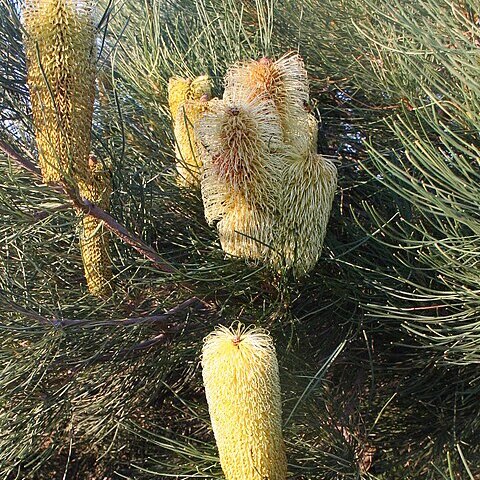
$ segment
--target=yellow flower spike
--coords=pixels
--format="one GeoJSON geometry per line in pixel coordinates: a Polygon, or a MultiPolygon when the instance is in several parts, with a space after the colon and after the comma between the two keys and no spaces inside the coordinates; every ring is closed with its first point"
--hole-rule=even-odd
{"type": "Polygon", "coordinates": [[[283,267],[291,268],[296,278],[304,275],[314,267],[321,253],[337,184],[337,169],[331,161],[312,151],[304,158],[300,157],[292,158],[284,168],[282,184],[283,188],[281,206],[281,220],[276,238],[279,242],[276,249],[272,251],[272,261],[279,266],[278,261],[283,262],[283,267]],[[282,257],[280,261],[278,254],[282,257]]]}
{"type": "MultiPolygon", "coordinates": [[[[103,222],[92,216],[86,215],[81,219],[80,246],[84,268],[85,276],[90,293],[99,297],[108,297],[112,291],[112,271],[109,251],[110,233],[103,227],[103,222]]],[[[89,174],[87,179],[79,182],[79,194],[106,211],[109,207],[111,191],[111,181],[110,172],[105,170],[92,154],[89,160],[89,174]]]]}
{"type": "Polygon", "coordinates": [[[235,328],[220,327],[207,336],[204,343],[202,357],[203,378],[212,426],[219,452],[221,465],[227,480],[287,480],[287,464],[284,443],[282,435],[281,398],[278,365],[272,339],[264,330],[253,328],[245,328],[240,322],[235,328]]]}
{"type": "Polygon", "coordinates": [[[193,79],[190,86],[189,92],[186,98],[189,99],[198,99],[205,95],[207,95],[210,99],[212,95],[211,88],[211,81],[210,76],[205,75],[199,76],[193,79]]]}
{"type": "Polygon", "coordinates": [[[220,220],[217,226],[221,245],[224,251],[230,255],[251,259],[264,259],[272,242],[272,237],[276,196],[274,185],[279,183],[283,158],[283,146],[280,120],[272,102],[260,97],[253,97],[247,100],[240,95],[238,97],[232,96],[227,100],[211,102],[211,110],[199,122],[197,132],[203,146],[203,175],[201,184],[205,215],[209,223],[220,220]]]}
{"type": "Polygon", "coordinates": [[[308,144],[309,138],[307,113],[306,109],[309,99],[309,90],[307,74],[301,57],[297,54],[288,53],[276,61],[267,58],[263,58],[257,61],[250,61],[241,63],[233,67],[227,72],[224,98],[228,98],[232,95],[238,96],[239,90],[247,98],[259,96],[269,99],[274,103],[280,117],[283,133],[283,138],[286,144],[298,154],[302,153],[308,144]]]}
{"type": "Polygon", "coordinates": [[[274,217],[271,212],[259,205],[249,204],[241,195],[236,195],[232,200],[230,207],[224,216],[217,224],[217,228],[221,245],[224,252],[233,256],[252,260],[263,259],[267,257],[273,240],[274,222],[274,217]]]}
{"type": "Polygon", "coordinates": [[[92,18],[91,1],[63,0],[26,0],[24,11],[25,41],[28,74],[27,81],[30,90],[34,128],[39,154],[39,162],[45,182],[58,182],[70,176],[83,177],[87,174],[87,160],[90,149],[91,129],[95,91],[95,30],[92,18]]]}
{"type": "Polygon", "coordinates": [[[260,97],[254,97],[247,100],[240,95],[221,101],[212,102],[211,109],[199,122],[197,132],[204,147],[204,173],[202,181],[202,194],[204,201],[206,218],[214,220],[219,219],[228,211],[228,203],[222,193],[230,197],[240,195],[251,205],[262,205],[264,209],[275,205],[275,193],[272,188],[279,171],[282,160],[282,137],[279,119],[273,103],[260,97]]]}
{"type": "Polygon", "coordinates": [[[207,96],[205,95],[198,100],[187,100],[178,110],[177,116],[174,125],[174,132],[177,144],[177,163],[176,167],[179,175],[177,178],[178,184],[185,187],[196,187],[200,185],[202,161],[200,150],[201,146],[198,143],[197,137],[194,128],[197,123],[209,110],[209,104],[207,96]]]}
{"type": "Polygon", "coordinates": [[[175,121],[179,107],[186,101],[189,91],[191,83],[191,79],[189,79],[178,77],[173,77],[169,79],[168,88],[168,100],[170,111],[171,116],[174,122],[175,121]]]}
{"type": "Polygon", "coordinates": [[[177,117],[179,108],[188,100],[199,100],[202,96],[207,95],[208,98],[211,98],[211,79],[205,75],[192,79],[177,77],[173,77],[169,79],[168,88],[168,101],[171,115],[174,122],[177,117]]]}
{"type": "Polygon", "coordinates": [[[174,132],[176,143],[177,170],[179,174],[178,185],[187,187],[191,186],[195,187],[200,184],[200,172],[202,165],[201,156],[199,155],[197,141],[194,126],[208,109],[208,101],[211,97],[211,82],[209,76],[199,76],[192,80],[178,77],[170,78],[168,86],[168,99],[170,111],[173,121],[174,132]]]}

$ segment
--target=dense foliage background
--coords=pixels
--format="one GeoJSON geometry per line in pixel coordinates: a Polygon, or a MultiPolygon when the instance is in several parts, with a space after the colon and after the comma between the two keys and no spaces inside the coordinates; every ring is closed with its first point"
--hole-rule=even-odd
{"type": "MultiPolygon", "coordinates": [[[[480,375],[480,87],[478,72],[480,61],[480,3],[476,0],[251,0],[117,0],[99,5],[99,92],[93,128],[95,155],[110,168],[114,179],[111,214],[174,266],[174,274],[160,272],[153,263],[117,238],[113,247],[116,293],[103,303],[87,293],[76,233],[79,220],[65,195],[45,185],[6,154],[0,155],[0,470],[1,478],[80,479],[222,478],[202,388],[199,358],[203,338],[215,325],[239,320],[267,327],[275,338],[281,368],[286,438],[291,479],[474,479],[480,477],[480,375]],[[239,59],[275,56],[297,49],[305,59],[311,82],[311,107],[320,120],[319,152],[334,157],[341,175],[323,256],[313,273],[300,281],[276,277],[264,268],[224,257],[214,232],[204,221],[199,192],[178,189],[174,179],[174,141],[165,95],[169,76],[211,74],[219,96],[226,68],[239,59]],[[195,296],[189,307],[159,320],[158,315],[195,296]],[[124,323],[118,319],[147,317],[151,320],[124,323]]],[[[18,0],[0,0],[0,141],[28,160],[36,162],[18,0]]]]}

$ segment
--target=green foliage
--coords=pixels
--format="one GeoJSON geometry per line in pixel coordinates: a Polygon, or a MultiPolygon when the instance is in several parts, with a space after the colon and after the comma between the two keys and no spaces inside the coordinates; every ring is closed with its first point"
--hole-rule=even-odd
{"type": "MultiPolygon", "coordinates": [[[[105,14],[99,27],[99,68],[103,95],[96,104],[93,152],[113,170],[112,216],[141,238],[178,269],[175,274],[164,274],[117,238],[112,253],[117,288],[114,297],[102,303],[89,295],[84,281],[76,231],[78,219],[64,195],[45,185],[0,154],[0,477],[4,478],[222,478],[203,394],[198,363],[202,338],[219,322],[252,321],[270,329],[277,342],[284,397],[285,435],[292,479],[471,479],[480,475],[478,348],[480,297],[480,241],[479,88],[477,76],[479,57],[478,1],[293,0],[236,2],[232,0],[128,0],[104,3],[105,14]],[[336,157],[341,177],[322,260],[303,282],[277,278],[260,266],[224,258],[213,230],[204,222],[199,192],[178,189],[174,180],[174,143],[165,90],[170,75],[211,75],[217,96],[222,94],[221,80],[229,65],[242,58],[282,54],[289,49],[299,50],[306,60],[312,84],[312,107],[320,119],[319,152],[336,157]],[[186,311],[170,331],[161,320],[128,324],[111,320],[158,315],[195,295],[206,302],[207,309],[186,311]],[[148,348],[142,346],[154,337],[158,340],[148,348]]],[[[0,138],[29,160],[35,157],[17,0],[0,0],[0,138]]]]}

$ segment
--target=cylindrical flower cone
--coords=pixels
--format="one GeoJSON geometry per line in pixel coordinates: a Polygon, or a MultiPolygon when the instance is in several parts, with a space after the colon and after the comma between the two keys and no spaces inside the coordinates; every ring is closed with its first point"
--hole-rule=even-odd
{"type": "Polygon", "coordinates": [[[279,118],[274,105],[271,101],[258,97],[246,100],[240,94],[223,100],[212,102],[210,110],[200,121],[197,128],[199,137],[204,147],[207,157],[205,163],[209,170],[206,175],[206,183],[213,174],[230,190],[241,193],[249,200],[256,201],[273,201],[273,193],[271,188],[275,173],[281,163],[281,157],[283,146],[281,128],[279,118]]]}
{"type": "Polygon", "coordinates": [[[199,147],[194,126],[198,121],[208,110],[208,101],[211,97],[211,82],[209,76],[200,76],[193,79],[174,77],[170,78],[168,86],[168,100],[173,123],[176,146],[176,166],[178,174],[177,180],[178,186],[189,187],[198,187],[200,183],[202,163],[202,158],[198,151],[199,147]]]}
{"type": "Polygon", "coordinates": [[[110,234],[103,226],[102,222],[91,216],[85,216],[82,220],[80,238],[80,246],[85,276],[90,293],[95,296],[102,298],[108,297],[112,291],[112,287],[111,283],[112,277],[112,271],[109,253],[109,248],[110,234]]]}
{"type": "Polygon", "coordinates": [[[168,90],[168,101],[171,115],[174,122],[177,117],[179,108],[188,100],[198,100],[205,95],[209,98],[211,98],[211,82],[209,77],[205,75],[192,79],[177,77],[173,77],[169,79],[168,90]]]}
{"type": "Polygon", "coordinates": [[[279,182],[283,155],[282,133],[278,116],[272,102],[258,97],[247,100],[241,97],[232,97],[228,100],[212,102],[211,109],[199,122],[198,133],[203,146],[203,162],[204,168],[201,187],[206,219],[210,223],[219,220],[217,227],[222,248],[226,253],[250,259],[264,258],[271,243],[276,199],[276,186],[279,182]]]}
{"type": "Polygon", "coordinates": [[[275,106],[280,118],[283,134],[283,139],[290,149],[301,155],[306,150],[309,138],[306,106],[309,100],[309,90],[307,74],[301,57],[297,54],[287,54],[275,61],[268,58],[263,58],[257,61],[251,60],[247,62],[240,63],[233,67],[227,72],[224,98],[229,99],[232,94],[238,96],[238,92],[242,92],[243,96],[248,99],[259,96],[271,100],[275,106]]]}
{"type": "Polygon", "coordinates": [[[227,100],[212,102],[211,109],[200,121],[197,128],[199,137],[203,146],[205,171],[202,181],[202,195],[206,206],[214,212],[205,211],[207,218],[220,219],[228,210],[229,206],[225,198],[218,197],[219,190],[229,197],[239,193],[251,203],[273,204],[275,195],[271,187],[278,169],[283,145],[281,138],[281,129],[278,116],[272,102],[255,97],[249,100],[234,97],[227,100]],[[217,205],[210,200],[210,196],[217,198],[217,205]]]}
{"type": "Polygon", "coordinates": [[[24,11],[24,22],[26,33],[25,42],[28,72],[27,81],[30,91],[35,134],[39,155],[39,160],[44,182],[58,182],[71,176],[82,177],[86,174],[88,156],[90,148],[92,116],[95,93],[95,30],[92,19],[91,2],[72,0],[26,0],[24,11]]]}
{"type": "Polygon", "coordinates": [[[292,270],[296,277],[304,275],[314,267],[320,256],[322,249],[337,184],[337,169],[331,161],[318,154],[312,153],[305,159],[295,159],[284,169],[283,196],[283,201],[281,205],[281,218],[280,231],[278,237],[280,243],[275,250],[275,255],[281,254],[285,267],[292,270]]]}
{"type": "Polygon", "coordinates": [[[178,174],[177,181],[180,186],[189,187],[195,187],[200,186],[202,162],[202,157],[200,153],[200,147],[194,127],[198,122],[209,110],[209,104],[207,96],[205,94],[200,100],[188,100],[178,109],[177,116],[174,123],[174,131],[177,147],[176,151],[177,161],[176,167],[178,174]]]}
{"type": "Polygon", "coordinates": [[[271,250],[272,254],[271,261],[278,267],[291,269],[296,277],[304,275],[314,267],[321,253],[337,184],[337,169],[331,161],[316,153],[318,129],[317,122],[314,116],[309,115],[310,143],[309,151],[304,157],[298,156],[292,156],[288,158],[283,170],[282,191],[280,206],[280,219],[275,237],[276,241],[275,248],[271,250]]]}
{"type": "MultiPolygon", "coordinates": [[[[90,293],[99,297],[108,297],[112,291],[112,269],[109,251],[110,235],[109,231],[104,227],[103,222],[92,216],[86,215],[81,219],[80,246],[86,281],[90,293]]],[[[91,155],[89,163],[89,175],[87,180],[79,182],[79,189],[80,195],[103,209],[108,211],[111,192],[111,181],[110,172],[103,169],[101,164],[91,155]]]]}
{"type": "Polygon", "coordinates": [[[274,240],[273,233],[275,225],[275,218],[270,209],[265,208],[258,204],[251,204],[240,195],[236,194],[232,200],[230,208],[218,223],[217,228],[221,245],[224,252],[230,255],[251,260],[264,259],[268,257],[271,246],[274,240]]]}
{"type": "Polygon", "coordinates": [[[233,328],[220,327],[205,338],[202,357],[203,378],[212,426],[219,452],[221,465],[227,480],[287,480],[287,465],[282,430],[281,396],[278,366],[272,339],[267,333],[259,329],[246,329],[240,324],[233,328]]]}

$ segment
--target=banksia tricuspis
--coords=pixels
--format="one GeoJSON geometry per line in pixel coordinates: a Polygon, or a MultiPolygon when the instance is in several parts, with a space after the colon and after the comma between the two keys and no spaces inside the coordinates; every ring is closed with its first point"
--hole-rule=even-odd
{"type": "Polygon", "coordinates": [[[201,117],[208,111],[211,94],[211,84],[208,76],[201,76],[192,80],[176,77],[170,78],[168,88],[168,100],[173,123],[176,143],[177,171],[179,175],[177,180],[179,185],[187,187],[197,187],[200,183],[202,161],[194,127],[201,117]]]}
{"type": "Polygon", "coordinates": [[[276,236],[277,245],[272,254],[273,263],[284,268],[291,269],[296,277],[303,275],[314,267],[321,253],[337,183],[337,171],[335,165],[329,160],[317,153],[317,138],[318,132],[317,121],[313,115],[309,115],[310,144],[309,150],[305,156],[291,155],[284,166],[280,202],[281,219],[276,236]]]}
{"type": "MultiPolygon", "coordinates": [[[[46,183],[68,181],[74,182],[80,196],[104,208],[108,208],[111,188],[109,175],[103,172],[95,160],[89,158],[96,75],[95,56],[95,29],[92,16],[92,3],[88,0],[26,0],[24,11],[24,21],[26,34],[25,43],[28,70],[27,81],[30,90],[34,128],[43,179],[46,183]]],[[[103,231],[103,224],[92,216],[86,215],[82,218],[80,245],[87,283],[92,295],[105,296],[111,292],[111,268],[108,252],[109,234],[103,231]]]]}
{"type": "Polygon", "coordinates": [[[172,118],[175,119],[179,108],[187,100],[197,100],[206,95],[211,98],[211,82],[208,76],[204,75],[191,79],[176,77],[170,78],[168,86],[168,101],[172,118]]]}
{"type": "Polygon", "coordinates": [[[276,164],[281,171],[279,183],[273,177],[269,187],[276,193],[276,220],[272,234],[272,248],[265,250],[269,262],[276,268],[286,268],[292,270],[295,276],[301,276],[313,268],[321,252],[331,208],[337,180],[336,168],[332,163],[316,153],[318,128],[316,118],[307,112],[306,108],[309,98],[308,78],[302,59],[298,54],[288,54],[275,61],[267,58],[241,63],[228,71],[224,98],[228,98],[233,94],[238,97],[239,93],[245,98],[260,98],[273,102],[279,117],[282,129],[283,156],[277,158],[276,164]]]}
{"type": "Polygon", "coordinates": [[[206,218],[209,223],[219,220],[218,231],[223,250],[231,255],[254,259],[262,258],[271,240],[275,194],[272,185],[278,177],[282,147],[280,122],[273,103],[260,97],[245,98],[232,95],[229,99],[211,101],[211,110],[199,121],[198,134],[203,146],[203,156],[204,168],[201,188],[206,218]]]}
{"type": "Polygon", "coordinates": [[[287,480],[287,464],[284,443],[282,435],[281,400],[278,365],[272,339],[267,333],[259,329],[247,328],[240,324],[233,328],[220,327],[205,338],[202,357],[203,378],[212,426],[219,452],[221,465],[227,480],[287,480]]]}
{"type": "Polygon", "coordinates": [[[26,34],[25,42],[28,72],[27,81],[30,91],[35,135],[39,153],[39,162],[45,182],[59,182],[71,176],[83,178],[87,171],[87,160],[90,149],[91,129],[95,88],[95,30],[92,19],[91,2],[72,0],[26,0],[24,11],[24,22],[26,34]]]}
{"type": "Polygon", "coordinates": [[[219,101],[212,102],[211,111],[205,115],[199,123],[198,133],[206,152],[206,159],[208,168],[206,184],[202,186],[208,197],[209,183],[217,181],[226,185],[228,190],[237,193],[241,193],[247,200],[267,202],[273,202],[273,193],[270,188],[272,177],[278,169],[278,160],[277,155],[282,150],[281,130],[279,119],[273,103],[260,97],[253,97],[247,100],[238,95],[219,101]]]}
{"type": "Polygon", "coordinates": [[[321,252],[337,180],[336,168],[332,163],[316,153],[317,133],[317,121],[307,110],[309,91],[307,75],[301,56],[295,54],[288,54],[275,61],[267,58],[237,64],[228,71],[223,100],[210,100],[208,110],[194,127],[202,145],[199,149],[203,162],[203,173],[201,185],[205,216],[209,223],[218,222],[217,227],[222,248],[228,254],[249,259],[265,261],[277,269],[290,269],[297,276],[307,273],[315,264],[321,252]]]}
{"type": "Polygon", "coordinates": [[[274,103],[281,121],[284,142],[290,149],[301,155],[306,152],[308,141],[307,113],[305,107],[309,100],[309,91],[307,75],[302,59],[299,55],[289,53],[275,61],[265,57],[259,60],[252,60],[238,64],[227,72],[224,98],[228,98],[233,94],[237,96],[239,91],[247,98],[262,97],[274,103]]]}
{"type": "Polygon", "coordinates": [[[202,158],[200,152],[200,147],[194,127],[197,123],[209,110],[209,102],[207,96],[205,95],[197,100],[188,100],[179,108],[176,119],[174,123],[174,132],[177,145],[176,151],[177,159],[176,167],[178,174],[177,182],[180,186],[191,187],[197,187],[200,185],[202,162],[202,158]]]}
{"type": "MultiPolygon", "coordinates": [[[[90,215],[84,215],[81,221],[80,246],[85,276],[90,293],[99,297],[108,297],[112,291],[112,273],[109,248],[110,233],[103,227],[103,222],[90,215]]],[[[109,209],[111,190],[112,192],[110,171],[104,169],[92,154],[89,160],[89,170],[87,178],[79,181],[79,192],[81,197],[86,199],[105,210],[109,209]]]]}
{"type": "Polygon", "coordinates": [[[254,260],[267,258],[271,244],[273,243],[274,221],[274,217],[271,209],[263,208],[259,205],[250,203],[242,195],[234,195],[229,208],[217,225],[217,229],[223,251],[233,256],[243,258],[254,260]]]}

